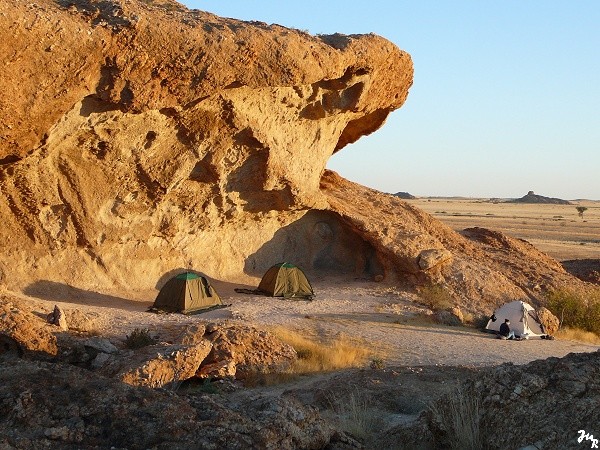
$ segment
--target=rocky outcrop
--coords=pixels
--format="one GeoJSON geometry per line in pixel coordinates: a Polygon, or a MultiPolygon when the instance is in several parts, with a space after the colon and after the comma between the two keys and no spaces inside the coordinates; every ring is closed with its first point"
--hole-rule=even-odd
{"type": "Polygon", "coordinates": [[[0,54],[6,66],[1,72],[0,129],[0,248],[0,275],[6,288],[46,297],[49,289],[78,292],[79,297],[116,290],[147,292],[168,272],[185,266],[222,281],[254,283],[276,261],[291,260],[313,273],[417,284],[432,282],[443,284],[467,311],[486,307],[508,297],[540,302],[546,289],[567,284],[576,287],[578,282],[548,257],[517,241],[500,238],[501,249],[471,232],[461,236],[400,199],[357,186],[324,169],[330,155],[382,126],[390,112],[404,104],[414,73],[409,55],[376,34],[316,36],[277,25],[225,19],[172,2],[108,0],[38,1],[0,0],[0,26],[4,31],[0,54]],[[421,252],[432,250],[453,257],[428,262],[421,252]]]}
{"type": "Polygon", "coordinates": [[[458,234],[445,225],[406,202],[392,196],[349,182],[333,172],[325,171],[320,186],[327,199],[331,210],[338,214],[342,223],[361,239],[370,243],[369,251],[362,251],[358,245],[353,253],[356,264],[386,273],[396,271],[401,273],[404,280],[417,285],[438,284],[448,291],[463,311],[490,313],[495,309],[494,303],[506,302],[506,298],[522,299],[537,305],[543,302],[547,291],[566,286],[573,286],[575,290],[584,286],[580,281],[566,273],[558,262],[525,241],[508,237],[499,232],[480,228],[469,228],[458,234]],[[448,255],[448,260],[441,259],[444,263],[424,271],[419,262],[424,251],[433,255],[448,255]]]}
{"type": "Polygon", "coordinates": [[[0,132],[0,217],[2,223],[0,267],[10,288],[23,288],[42,280],[98,291],[117,284],[133,289],[151,288],[165,272],[203,260],[201,269],[206,275],[231,281],[249,281],[262,274],[286,249],[263,249],[279,230],[302,218],[310,208],[327,208],[318,188],[326,159],[349,143],[381,127],[389,113],[403,104],[412,83],[411,57],[391,43],[375,35],[317,36],[280,26],[224,19],[174,3],[79,0],[65,2],[45,0],[30,5],[16,0],[0,0],[0,27],[6,31],[0,46],[0,57],[8,64],[0,74],[3,96],[0,106],[0,120],[7,125],[0,132]]]}
{"type": "Polygon", "coordinates": [[[398,192],[392,195],[402,199],[413,199],[417,198],[413,195],[407,192],[398,192]]]}
{"type": "Polygon", "coordinates": [[[526,195],[522,197],[517,199],[509,200],[508,203],[521,203],[544,204],[552,204],[570,205],[574,204],[569,201],[557,198],[548,197],[536,194],[532,191],[529,191],[526,195]]]}
{"type": "Polygon", "coordinates": [[[64,337],[59,343],[60,352],[59,361],[98,371],[105,376],[118,379],[130,385],[139,386],[174,389],[183,382],[193,378],[243,380],[252,375],[277,372],[285,372],[297,358],[296,350],[275,337],[272,333],[249,326],[236,325],[227,323],[211,323],[207,325],[199,324],[186,327],[175,339],[169,342],[157,342],[134,349],[121,346],[117,348],[109,339],[99,337],[77,338],[73,336],[68,339],[64,337]]]}
{"type": "Polygon", "coordinates": [[[290,398],[266,399],[259,396],[248,402],[231,402],[218,395],[176,395],[171,391],[134,387],[73,366],[21,360],[17,360],[12,364],[0,364],[0,447],[11,449],[118,448],[176,448],[180,449],[203,448],[235,449],[244,448],[311,449],[324,448],[336,438],[335,430],[319,416],[315,408],[307,407],[290,398]]]}
{"type": "Polygon", "coordinates": [[[143,352],[138,351],[132,357],[127,359],[127,368],[121,370],[117,377],[127,384],[155,388],[172,386],[194,377],[196,372],[211,350],[212,346],[209,341],[203,341],[188,346],[176,345],[157,347],[153,346],[145,348],[143,352]]]}
{"type": "Polygon", "coordinates": [[[570,354],[563,358],[552,358],[537,361],[521,366],[505,364],[497,368],[487,369],[436,401],[421,415],[419,420],[409,426],[400,426],[388,432],[387,440],[401,440],[407,448],[483,448],[498,449],[513,448],[517,449],[528,448],[546,449],[563,448],[582,448],[583,444],[579,440],[581,429],[598,439],[597,423],[600,416],[600,351],[592,353],[570,354]]]}
{"type": "Polygon", "coordinates": [[[13,303],[7,298],[0,296],[0,356],[10,355],[15,356],[38,356],[54,357],[58,352],[57,341],[55,336],[51,333],[49,329],[51,325],[46,324],[42,318],[36,316],[32,312],[13,303]]]}

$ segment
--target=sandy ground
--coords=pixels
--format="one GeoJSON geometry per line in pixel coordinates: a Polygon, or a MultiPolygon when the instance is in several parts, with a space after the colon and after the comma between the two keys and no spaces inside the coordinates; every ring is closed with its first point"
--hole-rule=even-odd
{"type": "Polygon", "coordinates": [[[598,346],[564,340],[505,341],[496,339],[492,335],[467,327],[453,327],[434,324],[418,315],[424,310],[415,301],[415,295],[371,282],[313,282],[317,296],[313,301],[282,299],[236,293],[233,288],[252,286],[215,285],[227,307],[192,316],[177,314],[156,314],[145,311],[152,305],[156,292],[137,293],[137,300],[91,293],[61,296],[56,293],[23,298],[39,314],[49,313],[56,304],[67,310],[78,309],[96,316],[99,324],[98,333],[115,340],[123,340],[134,328],[147,328],[166,342],[184,326],[191,323],[228,320],[262,327],[281,326],[324,341],[343,335],[356,340],[372,349],[373,357],[382,358],[386,364],[407,366],[432,365],[480,367],[509,362],[520,364],[553,356],[560,357],[572,352],[587,352],[599,350],[598,346]],[[147,300],[139,300],[145,296],[147,300]]]}
{"type": "Polygon", "coordinates": [[[520,239],[525,239],[542,251],[560,261],[574,259],[598,258],[600,254],[600,201],[578,201],[571,205],[535,204],[518,204],[493,201],[489,199],[420,198],[407,201],[427,212],[456,230],[477,226],[492,229],[520,239]],[[588,208],[580,218],[575,206],[584,206],[588,208]]]}

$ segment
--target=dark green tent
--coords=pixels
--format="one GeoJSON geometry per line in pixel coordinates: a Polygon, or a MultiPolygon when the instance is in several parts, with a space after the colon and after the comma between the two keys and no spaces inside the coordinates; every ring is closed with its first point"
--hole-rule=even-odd
{"type": "Polygon", "coordinates": [[[299,268],[292,264],[283,262],[273,265],[265,274],[259,283],[258,290],[268,295],[278,297],[297,297],[310,299],[314,296],[314,292],[310,283],[303,272],[299,268]]]}
{"type": "Polygon", "coordinates": [[[166,284],[161,288],[152,308],[154,309],[187,314],[201,311],[210,308],[217,307],[222,305],[221,299],[205,277],[191,272],[186,272],[175,276],[166,282],[166,284]]]}

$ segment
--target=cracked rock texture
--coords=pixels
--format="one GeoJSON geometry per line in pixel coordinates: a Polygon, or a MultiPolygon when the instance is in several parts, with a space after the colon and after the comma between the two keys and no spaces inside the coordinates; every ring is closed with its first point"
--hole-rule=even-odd
{"type": "Polygon", "coordinates": [[[400,199],[353,184],[324,169],[330,155],[382,126],[390,112],[403,105],[413,80],[411,57],[376,34],[315,36],[278,25],[225,19],[169,1],[0,0],[1,58],[0,139],[0,283],[33,296],[69,288],[93,292],[151,292],[165,275],[176,268],[193,268],[221,281],[254,284],[271,264],[288,259],[300,265],[311,275],[337,275],[412,284],[443,283],[461,306],[471,309],[513,298],[526,298],[538,304],[547,289],[563,285],[584,286],[555,262],[526,243],[479,231],[460,235],[400,199]],[[440,255],[425,261],[423,255],[440,255]]]}

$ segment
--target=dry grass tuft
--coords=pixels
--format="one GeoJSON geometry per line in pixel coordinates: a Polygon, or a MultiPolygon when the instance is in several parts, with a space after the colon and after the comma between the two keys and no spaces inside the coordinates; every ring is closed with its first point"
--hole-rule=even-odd
{"type": "Polygon", "coordinates": [[[480,427],[480,406],[479,399],[472,393],[459,388],[452,396],[448,396],[442,401],[438,401],[430,405],[429,409],[432,419],[439,429],[443,430],[443,434],[449,441],[444,443],[450,447],[443,447],[460,450],[478,450],[483,448],[482,441],[482,434],[480,427]]]}
{"type": "Polygon", "coordinates": [[[298,359],[294,364],[291,371],[298,374],[330,371],[335,370],[352,367],[359,367],[364,365],[371,353],[370,349],[364,344],[355,341],[346,336],[340,336],[329,342],[320,342],[310,339],[295,332],[286,329],[282,327],[276,327],[272,331],[277,337],[294,348],[298,355],[298,359]]]}
{"type": "Polygon", "coordinates": [[[571,340],[598,345],[600,345],[600,336],[594,333],[577,328],[562,327],[556,334],[556,337],[560,339],[571,340]]]}
{"type": "Polygon", "coordinates": [[[371,444],[381,426],[383,420],[382,416],[383,412],[372,407],[368,398],[362,393],[357,390],[343,395],[336,395],[330,394],[328,398],[330,409],[335,415],[333,419],[343,431],[359,439],[365,444],[371,444]]]}

